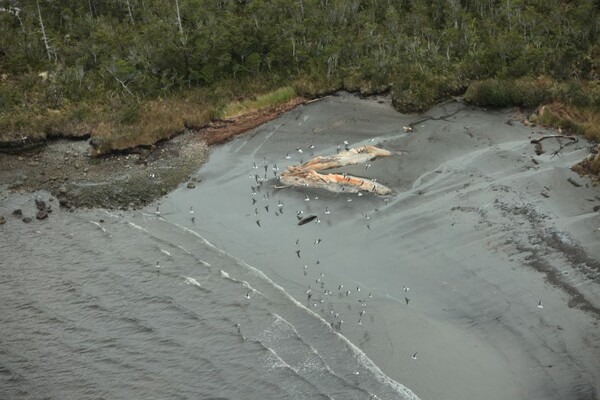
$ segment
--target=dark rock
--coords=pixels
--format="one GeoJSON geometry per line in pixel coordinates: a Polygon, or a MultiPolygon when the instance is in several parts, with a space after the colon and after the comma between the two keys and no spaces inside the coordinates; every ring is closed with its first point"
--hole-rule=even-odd
{"type": "Polygon", "coordinates": [[[5,223],[6,221],[4,216],[2,215],[0,215],[0,225],[6,224],[5,223]]]}
{"type": "Polygon", "coordinates": [[[45,219],[48,217],[48,213],[44,210],[40,210],[36,215],[36,219],[40,220],[45,219]]]}
{"type": "Polygon", "coordinates": [[[36,207],[41,211],[46,209],[46,204],[43,200],[36,198],[35,201],[36,207]]]}
{"type": "Polygon", "coordinates": [[[187,187],[189,189],[194,189],[196,186],[197,185],[193,182],[188,182],[187,187]]]}
{"type": "Polygon", "coordinates": [[[44,211],[48,212],[46,213],[51,213],[52,211],[52,207],[49,205],[47,205],[44,211]]]}
{"type": "Polygon", "coordinates": [[[12,215],[18,217],[22,217],[23,215],[22,210],[20,209],[15,209],[12,213],[12,215]]]}
{"type": "Polygon", "coordinates": [[[593,211],[596,212],[600,211],[600,205],[597,205],[593,207],[593,211]]]}
{"type": "Polygon", "coordinates": [[[99,220],[100,223],[104,223],[105,221],[102,219],[99,220]]]}
{"type": "Polygon", "coordinates": [[[21,220],[25,223],[29,223],[33,220],[32,219],[28,217],[25,217],[21,220]]]}
{"type": "Polygon", "coordinates": [[[68,200],[64,199],[59,199],[59,205],[62,207],[67,208],[71,208],[72,206],[70,202],[68,200]]]}

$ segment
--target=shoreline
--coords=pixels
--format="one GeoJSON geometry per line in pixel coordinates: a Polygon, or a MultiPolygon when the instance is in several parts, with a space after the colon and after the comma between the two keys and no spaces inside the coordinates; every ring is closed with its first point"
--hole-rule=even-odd
{"type": "Polygon", "coordinates": [[[325,104],[296,111],[216,149],[200,172],[204,180],[203,190],[191,193],[182,187],[161,200],[161,207],[175,222],[195,230],[217,246],[257,267],[304,303],[308,284],[314,286],[320,275],[334,295],[324,298],[326,306],[312,308],[328,319],[330,308],[338,311],[345,322],[341,332],[362,349],[388,375],[424,399],[552,399],[597,397],[597,372],[592,368],[600,358],[597,348],[597,316],[576,299],[584,298],[596,307],[600,303],[599,276],[593,265],[600,256],[594,244],[599,215],[593,213],[595,189],[568,169],[569,164],[586,151],[585,142],[569,148],[561,158],[534,154],[530,128],[504,122],[515,120],[510,112],[473,110],[455,103],[436,107],[427,113],[435,117],[415,126],[414,132],[402,133],[402,128],[420,117],[396,115],[375,100],[361,101],[352,96],[330,98],[325,104]],[[388,204],[375,196],[351,197],[314,190],[264,188],[257,200],[263,205],[263,193],[271,203],[281,200],[286,213],[276,216],[259,208],[261,226],[257,227],[249,190],[252,163],[265,159],[283,168],[313,155],[293,153],[295,147],[315,144],[315,155],[330,154],[346,138],[353,146],[373,140],[389,150],[402,150],[402,155],[373,161],[367,173],[359,164],[339,171],[374,178],[396,190],[388,204]],[[357,325],[356,286],[373,296],[361,325],[357,325]],[[321,223],[296,228],[294,210],[320,215],[321,223]],[[557,273],[560,284],[543,275],[531,265],[531,257],[557,273]],[[203,224],[191,224],[184,211],[191,203],[204,205],[195,215],[203,224]],[[353,291],[348,297],[337,290],[340,283],[353,291]],[[438,118],[461,108],[461,112],[446,120],[438,118]],[[568,179],[581,183],[574,194],[568,179]],[[554,236],[560,238],[560,245],[551,243],[554,236]],[[314,238],[322,238],[322,244],[313,245],[314,238]],[[321,214],[327,205],[332,215],[321,214]],[[403,284],[411,288],[409,293],[402,292],[403,284]],[[590,268],[574,260],[586,260],[590,268]],[[293,160],[284,160],[288,151],[293,160]],[[295,249],[303,251],[299,260],[295,249]],[[418,360],[410,359],[417,350],[418,360]]]}
{"type": "Polygon", "coordinates": [[[249,112],[224,120],[216,120],[200,130],[188,129],[170,139],[163,140],[151,146],[142,146],[97,157],[90,156],[91,147],[87,140],[68,138],[53,139],[42,144],[11,153],[0,152],[0,187],[13,192],[46,190],[59,200],[62,206],[68,208],[74,207],[120,209],[135,209],[143,207],[165,195],[187,180],[190,189],[200,183],[194,174],[208,158],[211,146],[222,143],[255,128],[308,101],[301,97],[295,97],[286,103],[249,112]]]}

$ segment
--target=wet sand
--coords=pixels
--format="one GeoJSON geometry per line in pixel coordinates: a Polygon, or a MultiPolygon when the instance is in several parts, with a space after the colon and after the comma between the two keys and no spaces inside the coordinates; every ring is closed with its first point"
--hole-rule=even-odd
{"type": "Polygon", "coordinates": [[[495,111],[476,110],[459,103],[442,104],[425,114],[434,118],[416,124],[414,132],[405,133],[401,128],[423,117],[397,114],[385,98],[364,100],[341,94],[298,108],[226,144],[212,149],[209,162],[197,173],[202,181],[194,191],[182,187],[161,200],[162,216],[189,227],[232,254],[258,268],[308,306],[332,322],[331,310],[343,319],[342,333],[364,350],[387,375],[414,391],[422,399],[595,399],[600,391],[600,262],[600,214],[592,209],[600,203],[600,189],[589,185],[568,168],[588,154],[585,141],[566,147],[558,156],[551,153],[558,147],[553,139],[542,142],[546,153],[536,157],[530,138],[551,131],[505,123],[513,117],[511,110],[495,111]],[[352,147],[371,143],[402,154],[372,161],[369,170],[360,165],[339,170],[377,180],[396,191],[388,200],[370,195],[333,194],[322,191],[272,188],[277,183],[272,180],[253,196],[254,174],[273,176],[273,163],[280,169],[318,155],[333,154],[345,139],[352,147]],[[322,223],[297,226],[296,211],[318,215],[322,223]],[[190,205],[196,210],[194,224],[188,214],[190,205]],[[314,294],[308,302],[305,292],[310,284],[314,294]],[[275,215],[278,201],[283,203],[283,214],[275,215]],[[316,292],[331,289],[331,296],[316,292]],[[576,188],[567,178],[582,185],[576,188]]]}

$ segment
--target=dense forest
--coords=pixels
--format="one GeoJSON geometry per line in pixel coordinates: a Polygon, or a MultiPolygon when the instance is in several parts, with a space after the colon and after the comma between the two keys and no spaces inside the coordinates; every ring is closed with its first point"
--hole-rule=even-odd
{"type": "Polygon", "coordinates": [[[536,106],[543,103],[557,103],[576,108],[584,124],[564,120],[564,115],[554,115],[555,119],[596,137],[600,137],[591,127],[600,104],[600,60],[599,21],[600,0],[143,0],[0,0],[0,137],[31,137],[59,132],[76,135],[84,131],[98,137],[131,137],[153,125],[152,141],[184,126],[199,126],[220,115],[227,103],[282,89],[310,97],[342,89],[364,93],[391,92],[396,109],[406,112],[418,112],[451,95],[463,95],[475,104],[536,106]]]}

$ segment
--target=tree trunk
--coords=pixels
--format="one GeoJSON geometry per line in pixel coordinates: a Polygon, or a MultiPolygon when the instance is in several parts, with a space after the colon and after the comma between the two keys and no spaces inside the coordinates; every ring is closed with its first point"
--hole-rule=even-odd
{"type": "Polygon", "coordinates": [[[40,27],[41,27],[42,36],[45,47],[49,61],[51,61],[51,52],[49,46],[48,39],[45,32],[45,29],[42,18],[41,11],[39,3],[39,0],[36,0],[39,18],[40,27]]]}
{"type": "Polygon", "coordinates": [[[175,0],[176,9],[177,19],[177,24],[179,32],[183,35],[184,34],[182,25],[180,12],[178,0],[175,0]]]}
{"type": "Polygon", "coordinates": [[[130,1],[128,0],[126,0],[126,3],[129,17],[130,17],[131,24],[134,25],[134,21],[132,13],[132,10],[130,5],[130,1]]]}

